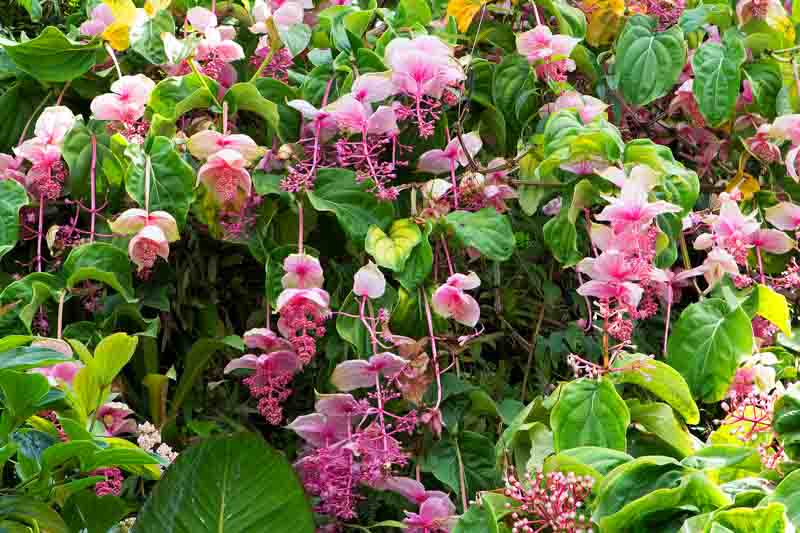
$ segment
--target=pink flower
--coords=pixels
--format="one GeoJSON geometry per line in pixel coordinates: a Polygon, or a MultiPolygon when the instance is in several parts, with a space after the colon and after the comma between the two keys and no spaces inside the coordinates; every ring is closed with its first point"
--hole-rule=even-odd
{"type": "Polygon", "coordinates": [[[602,253],[596,258],[584,258],[576,267],[578,271],[586,274],[593,279],[582,284],[577,291],[581,296],[591,296],[605,300],[617,299],[633,307],[637,306],[643,294],[643,290],[639,285],[631,282],[638,279],[638,267],[631,261],[627,260],[625,254],[616,250],[609,250],[602,253]]]}
{"type": "Polygon", "coordinates": [[[187,11],[186,19],[193,28],[204,33],[209,29],[217,27],[218,23],[216,15],[211,11],[202,7],[193,7],[187,11]]]}
{"type": "Polygon", "coordinates": [[[293,349],[284,349],[258,355],[248,354],[230,361],[223,370],[225,374],[241,369],[256,371],[260,369],[264,375],[278,375],[287,374],[291,375],[297,372],[300,368],[299,362],[293,349]]]}
{"type": "Polygon", "coordinates": [[[279,350],[291,350],[292,346],[288,341],[280,337],[268,328],[256,328],[246,331],[243,337],[244,342],[247,347],[253,349],[268,353],[279,350]]]}
{"type": "Polygon", "coordinates": [[[419,505],[431,498],[443,498],[447,499],[447,495],[440,491],[432,491],[426,490],[423,484],[411,478],[405,477],[392,476],[382,480],[373,487],[379,490],[386,490],[394,492],[404,497],[413,503],[419,505]]]}
{"type": "Polygon", "coordinates": [[[347,437],[347,424],[339,417],[329,417],[320,413],[314,413],[297,417],[293,422],[286,427],[293,431],[310,444],[316,447],[320,447],[340,441],[347,437]]]}
{"type": "Polygon", "coordinates": [[[110,223],[111,231],[117,234],[130,235],[140,232],[144,227],[149,225],[156,226],[161,229],[168,242],[176,242],[180,237],[175,219],[168,213],[164,211],[155,211],[149,213],[143,209],[133,208],[125,211],[118,216],[116,220],[110,223]]]}
{"type": "Polygon", "coordinates": [[[770,135],[775,138],[781,140],[790,140],[793,145],[800,145],[800,114],[779,115],[774,121],[770,130],[770,135]]]}
{"type": "Polygon", "coordinates": [[[243,49],[239,44],[233,41],[229,32],[225,31],[225,27],[210,28],[205,31],[205,38],[201,40],[197,47],[196,54],[196,58],[200,61],[207,61],[216,60],[228,63],[242,59],[245,57],[243,49]]]}
{"type": "Polygon", "coordinates": [[[64,385],[71,386],[76,375],[83,365],[80,361],[71,361],[56,364],[51,366],[32,369],[31,372],[37,373],[46,377],[51,386],[57,386],[64,385]]]}
{"type": "Polygon", "coordinates": [[[527,58],[530,63],[544,62],[543,68],[537,67],[537,73],[542,77],[558,80],[564,71],[569,72],[575,70],[575,63],[569,58],[575,46],[579,43],[581,39],[562,35],[553,35],[549,27],[545,25],[540,25],[517,36],[517,49],[519,53],[527,58]]]}
{"type": "Polygon", "coordinates": [[[573,109],[577,111],[583,123],[587,124],[594,120],[597,116],[603,116],[609,106],[603,101],[588,95],[583,95],[576,91],[566,91],[559,96],[554,102],[544,105],[539,111],[540,116],[544,118],[561,110],[566,109],[573,109]]]}
{"type": "Polygon", "coordinates": [[[169,252],[169,242],[164,232],[159,226],[153,225],[146,225],[130,240],[128,248],[129,257],[138,267],[138,271],[141,272],[154,266],[157,257],[160,257],[167,261],[169,252]]]}
{"type": "Polygon", "coordinates": [[[737,256],[745,253],[749,244],[750,236],[759,229],[760,225],[753,214],[747,216],[743,215],[737,203],[729,198],[723,197],[719,215],[708,216],[713,234],[700,234],[694,242],[695,249],[707,249],[715,244],[724,248],[737,256]]]}
{"type": "Polygon", "coordinates": [[[115,18],[111,9],[106,3],[101,3],[92,9],[90,18],[80,25],[79,30],[82,35],[95,36],[101,34],[108,26],[114,22],[115,18]]]}
{"type": "Polygon", "coordinates": [[[252,13],[255,24],[249,28],[252,33],[261,34],[268,32],[267,25],[267,21],[271,16],[277,28],[286,28],[303,22],[304,14],[304,7],[301,3],[293,1],[274,1],[269,4],[261,0],[259,0],[254,4],[252,13]]]}
{"type": "Polygon", "coordinates": [[[781,157],[780,149],[778,145],[771,141],[770,133],[771,125],[765,124],[758,128],[755,135],[743,140],[746,150],[759,159],[767,163],[771,163],[776,161],[780,161],[781,157]]]}
{"type": "Polygon", "coordinates": [[[620,233],[630,228],[639,229],[650,224],[659,214],[679,212],[680,207],[664,201],[648,202],[648,192],[652,186],[649,181],[649,172],[635,172],[635,168],[630,177],[623,182],[621,192],[619,197],[602,196],[610,203],[596,216],[597,220],[610,222],[615,232],[620,233]]]}
{"type": "Polygon", "coordinates": [[[62,106],[52,106],[45,109],[40,115],[36,122],[34,132],[34,138],[25,141],[18,149],[14,149],[15,153],[24,157],[32,161],[35,160],[26,155],[30,150],[26,149],[28,145],[36,145],[33,151],[45,151],[50,147],[60,148],[63,141],[66,135],[71,129],[75,122],[75,116],[69,108],[62,106]]]}
{"type": "Polygon", "coordinates": [[[118,402],[111,402],[103,405],[98,409],[96,414],[97,420],[101,422],[106,436],[113,436],[124,433],[135,433],[138,427],[136,421],[127,417],[133,413],[126,404],[118,402]]]}
{"type": "MultiPolygon", "coordinates": [[[[438,149],[429,150],[421,155],[418,164],[418,171],[427,172],[435,175],[450,172],[454,169],[469,164],[469,160],[461,145],[457,136],[449,142],[444,150],[438,149]]],[[[472,132],[463,136],[464,145],[471,156],[476,155],[482,147],[482,141],[478,133],[472,132]]]]}
{"type": "Polygon", "coordinates": [[[354,277],[354,284],[353,291],[356,295],[373,299],[380,298],[385,293],[386,281],[384,276],[378,267],[371,260],[367,265],[360,268],[354,277]]]}
{"type": "Polygon", "coordinates": [[[17,157],[0,153],[0,179],[12,179],[24,184],[25,178],[24,172],[19,171],[24,161],[23,157],[17,157]]]}
{"type": "MultiPolygon", "coordinates": [[[[286,288],[278,297],[276,305],[276,311],[280,312],[282,308],[292,303],[296,303],[299,301],[303,301],[311,303],[323,310],[328,311],[330,298],[327,292],[319,288],[309,288],[305,289],[297,288],[286,288]]],[[[282,332],[283,336],[289,336],[282,332]]]]}
{"type": "Polygon", "coordinates": [[[284,260],[283,267],[286,273],[282,279],[282,284],[285,289],[303,289],[318,288],[322,287],[324,280],[323,270],[318,260],[312,256],[305,254],[291,254],[284,260]]]}
{"type": "Polygon", "coordinates": [[[198,170],[198,181],[202,181],[212,195],[222,204],[237,203],[250,195],[252,186],[251,177],[246,169],[247,161],[242,154],[229,148],[225,148],[210,156],[205,164],[198,170]]]}
{"type": "Polygon", "coordinates": [[[421,36],[413,39],[403,38],[394,38],[386,48],[385,53],[386,64],[390,67],[392,74],[392,80],[397,90],[417,99],[427,96],[437,98],[441,97],[445,87],[456,84],[465,79],[464,71],[453,56],[451,48],[437,37],[431,36],[421,36]]]}
{"type": "Polygon", "coordinates": [[[373,113],[370,104],[361,102],[351,95],[345,95],[332,104],[327,108],[340,130],[350,133],[363,133],[379,135],[384,134],[394,134],[399,132],[393,107],[387,106],[381,106],[373,113]]]}
{"type": "Polygon", "coordinates": [[[722,279],[726,273],[733,275],[738,275],[739,271],[738,265],[734,257],[722,248],[714,248],[707,256],[703,264],[705,269],[704,276],[709,286],[712,286],[722,279]]]}
{"type": "Polygon", "coordinates": [[[111,93],[101,95],[93,99],[90,108],[95,118],[99,120],[109,120],[130,123],[137,121],[144,115],[146,105],[155,86],[152,80],[141,74],[130,76],[124,76],[111,84],[111,93]]]}
{"type": "Polygon", "coordinates": [[[359,416],[360,406],[358,401],[350,394],[338,393],[332,394],[320,394],[315,404],[315,411],[326,416],[329,420],[333,420],[338,417],[340,420],[348,422],[353,421],[359,416]]]}
{"type": "Polygon", "coordinates": [[[659,296],[663,301],[670,303],[679,301],[680,297],[680,290],[687,285],[690,278],[704,274],[707,268],[704,264],[701,266],[686,270],[675,270],[652,268],[650,272],[649,279],[658,286],[659,296]]]}
{"type": "Polygon", "coordinates": [[[450,532],[455,525],[457,519],[454,515],[455,511],[455,507],[448,497],[432,497],[424,501],[421,505],[418,513],[413,513],[405,510],[406,518],[403,522],[409,526],[407,533],[414,533],[450,532]]]}
{"type": "Polygon", "coordinates": [[[480,279],[471,271],[468,275],[460,274],[455,274],[449,277],[446,283],[440,286],[435,292],[432,299],[432,306],[435,312],[445,318],[451,318],[468,327],[475,327],[480,317],[480,307],[475,299],[463,291],[477,288],[480,284],[480,279]]]}
{"type": "Polygon", "coordinates": [[[389,73],[370,73],[359,76],[354,82],[350,94],[359,102],[367,104],[381,101],[394,95],[397,91],[393,83],[389,73]]]}
{"type": "Polygon", "coordinates": [[[406,367],[409,362],[398,356],[388,352],[384,352],[372,356],[367,360],[351,360],[340,363],[333,372],[329,381],[341,391],[347,392],[359,388],[375,387],[379,375],[391,380],[406,367]]]}
{"type": "Polygon", "coordinates": [[[253,139],[246,135],[242,134],[223,134],[213,130],[204,130],[195,134],[189,139],[188,148],[191,154],[199,159],[205,160],[224,149],[228,149],[236,151],[244,157],[250,164],[263,155],[265,151],[260,147],[256,143],[253,139]]]}
{"type": "Polygon", "coordinates": [[[800,227],[800,206],[787,202],[782,202],[765,210],[765,216],[766,220],[779,229],[786,231],[797,231],[800,227]]]}
{"type": "Polygon", "coordinates": [[[798,174],[798,155],[800,155],[800,145],[798,145],[789,150],[786,155],[785,162],[785,166],[789,175],[796,182],[800,182],[800,174],[798,174]]]}
{"type": "Polygon", "coordinates": [[[547,216],[556,216],[561,211],[562,203],[562,199],[559,195],[559,197],[554,198],[545,204],[542,208],[542,213],[547,216]]]}
{"type": "Polygon", "coordinates": [[[785,254],[794,248],[795,244],[791,238],[781,231],[773,229],[759,229],[750,235],[749,244],[760,249],[773,254],[785,254]]]}
{"type": "Polygon", "coordinates": [[[742,367],[737,369],[734,379],[725,397],[731,398],[744,397],[755,391],[756,372],[754,368],[742,367]]]}
{"type": "Polygon", "coordinates": [[[319,128],[320,132],[320,139],[323,141],[330,139],[337,131],[337,122],[333,116],[327,108],[322,110],[318,109],[309,103],[303,100],[292,100],[287,102],[287,105],[295,109],[301,113],[305,119],[311,121],[314,128],[319,128]]]}

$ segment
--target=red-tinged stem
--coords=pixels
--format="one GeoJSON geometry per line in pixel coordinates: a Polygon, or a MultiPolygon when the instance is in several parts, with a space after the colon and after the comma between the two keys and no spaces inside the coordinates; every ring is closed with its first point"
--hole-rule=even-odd
{"type": "Polygon", "coordinates": [[[667,302],[665,322],[664,338],[663,345],[663,356],[666,360],[667,353],[668,341],[670,327],[671,309],[672,305],[673,293],[672,286],[668,284],[667,291],[667,302]]]}
{"type": "Polygon", "coordinates": [[[759,246],[755,247],[760,276],[761,284],[766,284],[761,252],[759,246]]]}
{"type": "Polygon", "coordinates": [[[434,333],[430,307],[425,289],[419,289],[422,294],[425,307],[427,324],[431,341],[431,347],[433,358],[433,365],[436,378],[437,388],[437,399],[434,409],[438,410],[442,400],[442,394],[441,375],[438,362],[438,357],[435,334],[434,333]]]}
{"type": "Polygon", "coordinates": [[[450,163],[450,171],[454,197],[454,206],[456,210],[459,208],[459,198],[457,181],[455,171],[455,160],[451,158],[450,163]]]}
{"type": "Polygon", "coordinates": [[[94,242],[95,238],[96,216],[96,174],[97,152],[97,140],[95,135],[92,135],[91,140],[91,150],[90,185],[91,202],[90,217],[90,242],[94,242]]]}
{"type": "Polygon", "coordinates": [[[303,242],[304,236],[304,216],[302,200],[297,201],[298,211],[298,251],[301,256],[304,252],[304,246],[303,242]]]}
{"type": "Polygon", "coordinates": [[[58,310],[57,325],[57,338],[60,339],[62,338],[63,314],[63,309],[66,292],[64,289],[60,294],[58,310]]]}
{"type": "Polygon", "coordinates": [[[37,272],[42,272],[42,242],[44,233],[43,228],[45,199],[44,195],[40,194],[39,199],[38,227],[37,236],[37,272]]]}
{"type": "Polygon", "coordinates": [[[60,92],[55,104],[56,106],[60,106],[64,95],[70,86],[71,82],[71,80],[67,81],[63,88],[61,92],[60,92]]]}
{"type": "Polygon", "coordinates": [[[443,238],[442,236],[441,241],[445,254],[449,271],[449,275],[451,276],[454,274],[454,270],[452,262],[450,256],[448,247],[444,237],[443,238]]]}

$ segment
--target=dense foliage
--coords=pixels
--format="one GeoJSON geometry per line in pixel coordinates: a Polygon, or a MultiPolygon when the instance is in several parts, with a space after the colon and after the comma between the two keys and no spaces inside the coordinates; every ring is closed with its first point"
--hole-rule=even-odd
{"type": "Polygon", "coordinates": [[[790,532],[800,525],[800,344],[793,328],[800,279],[796,243],[800,226],[800,45],[796,45],[800,12],[775,0],[544,0],[527,3],[476,0],[14,0],[0,26],[0,509],[0,532],[253,533],[406,530],[410,533],[669,532],[790,532]]]}

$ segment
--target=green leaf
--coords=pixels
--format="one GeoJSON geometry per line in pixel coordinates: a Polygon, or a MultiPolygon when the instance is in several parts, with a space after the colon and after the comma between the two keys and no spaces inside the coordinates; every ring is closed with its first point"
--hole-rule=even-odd
{"type": "Polygon", "coordinates": [[[737,508],[718,511],[712,514],[711,520],[712,528],[708,531],[717,532],[716,526],[720,526],[736,533],[783,533],[794,532],[794,528],[786,517],[786,509],[782,503],[772,502],[754,509],[748,508],[737,508]]]}
{"type": "Polygon", "coordinates": [[[175,394],[171,405],[169,418],[171,418],[177,415],[178,410],[187,397],[207,366],[212,356],[222,350],[228,348],[241,349],[231,343],[232,338],[224,338],[222,339],[201,339],[195,342],[190,350],[183,359],[185,365],[179,380],[175,394]]]}
{"type": "MultiPolygon", "coordinates": [[[[362,356],[367,356],[372,353],[371,342],[369,335],[360,320],[346,315],[354,315],[358,317],[359,313],[359,304],[354,297],[354,293],[350,292],[342,303],[341,308],[342,314],[337,315],[336,324],[336,330],[341,338],[354,346],[357,353],[362,356]]],[[[373,307],[376,309],[387,308],[391,313],[397,300],[397,291],[387,284],[386,290],[383,296],[373,302],[373,307]]]]}
{"type": "Polygon", "coordinates": [[[36,22],[40,20],[42,14],[42,10],[41,5],[39,0],[17,0],[17,3],[23,7],[27,11],[33,22],[36,22]]]}
{"type": "Polygon", "coordinates": [[[778,502],[784,505],[789,519],[795,527],[800,527],[800,470],[795,470],[788,475],[780,482],[772,493],[765,499],[763,503],[778,502]]]}
{"type": "MultiPolygon", "coordinates": [[[[46,504],[26,496],[2,496],[0,499],[0,517],[5,517],[23,521],[23,522],[32,526],[34,522],[42,533],[70,533],[70,530],[59,514],[46,504]]],[[[24,531],[32,531],[30,528],[24,531]]]]}
{"type": "Polygon", "coordinates": [[[313,190],[308,192],[308,198],[315,210],[334,213],[348,237],[357,242],[363,242],[369,229],[373,225],[383,229],[389,225],[393,217],[393,207],[391,203],[378,201],[375,196],[367,191],[369,185],[365,183],[359,184],[355,182],[355,175],[352,171],[341,169],[321,169],[318,173],[313,190]]]}
{"type": "Polygon", "coordinates": [[[0,38],[0,44],[17,67],[41,82],[64,82],[72,80],[81,76],[92,68],[96,63],[99,51],[102,55],[102,43],[96,40],[83,44],[69,39],[57,28],[51,26],[46,28],[34,39],[18,43],[12,40],[0,38]]]}
{"type": "Polygon", "coordinates": [[[115,527],[130,511],[126,501],[118,497],[110,495],[100,497],[92,490],[83,490],[72,495],[63,506],[63,515],[68,522],[73,531],[80,531],[88,533],[104,533],[119,531],[115,527]]]}
{"type": "Polygon", "coordinates": [[[773,416],[773,429],[783,444],[787,455],[794,460],[800,460],[800,383],[793,383],[781,397],[775,402],[773,416]]]}
{"type": "Polygon", "coordinates": [[[432,19],[432,14],[430,6],[427,0],[400,0],[397,5],[397,11],[393,23],[395,28],[412,26],[417,23],[423,26],[428,25],[432,19]]]}
{"type": "Polygon", "coordinates": [[[484,506],[475,504],[470,506],[468,510],[461,515],[452,533],[494,533],[494,518],[484,506]]]}
{"type": "Polygon", "coordinates": [[[0,152],[9,153],[13,147],[17,146],[20,138],[28,123],[34,124],[41,111],[39,105],[43,99],[50,97],[49,93],[44,92],[39,84],[28,79],[22,81],[18,81],[6,89],[0,96],[0,121],[3,125],[0,135],[0,152]]]}
{"type": "Polygon", "coordinates": [[[97,197],[108,195],[111,189],[116,189],[121,186],[127,162],[119,159],[111,149],[111,138],[104,132],[96,133],[89,128],[104,128],[103,123],[90,123],[88,127],[79,119],[66,136],[62,146],[63,159],[67,162],[70,172],[67,182],[67,188],[71,197],[89,199],[91,192],[91,183],[90,178],[92,158],[92,137],[94,136],[96,145],[95,176],[95,189],[97,197]]]}
{"type": "Polygon", "coordinates": [[[674,449],[679,457],[684,457],[691,454],[694,450],[692,439],[686,429],[676,417],[674,411],[669,405],[657,402],[643,403],[637,401],[628,403],[630,409],[631,423],[640,425],[648,432],[654,435],[674,449]]]}
{"type": "Polygon", "coordinates": [[[725,395],[741,361],[752,353],[753,335],[749,317],[740,306],[731,311],[724,300],[717,298],[710,298],[689,306],[682,312],[669,337],[667,355],[667,362],[685,377],[694,397],[706,402],[715,402],[721,400],[725,395]]]}
{"type": "Polygon", "coordinates": [[[507,216],[499,213],[493,208],[485,208],[476,212],[456,211],[449,213],[445,218],[445,223],[454,233],[458,241],[465,247],[471,247],[475,249],[488,259],[495,261],[507,261],[511,256],[515,246],[515,238],[507,216]]]}
{"type": "Polygon", "coordinates": [[[141,56],[150,63],[154,65],[160,65],[168,62],[164,47],[164,43],[161,37],[163,33],[175,33],[175,24],[173,19],[168,10],[161,10],[153,17],[145,17],[141,24],[133,26],[130,31],[130,48],[141,56]]]}
{"type": "Polygon", "coordinates": [[[469,431],[464,431],[457,436],[453,435],[450,439],[443,439],[435,443],[426,456],[423,465],[423,470],[430,472],[440,481],[446,485],[456,493],[460,493],[459,456],[463,464],[465,483],[465,490],[467,494],[473,494],[478,491],[491,489],[499,484],[499,475],[496,469],[492,443],[486,436],[469,431]]]}
{"type": "Polygon", "coordinates": [[[18,181],[11,179],[0,180],[0,259],[14,247],[19,239],[20,235],[19,227],[19,210],[24,206],[28,204],[28,196],[24,187],[18,181]]]}
{"type": "Polygon", "coordinates": [[[600,525],[601,531],[612,531],[622,533],[631,533],[644,530],[648,526],[654,531],[665,531],[662,527],[672,516],[685,514],[685,508],[694,512],[706,512],[731,502],[727,496],[701,473],[691,471],[672,458],[655,456],[637,458],[612,470],[593,490],[597,497],[592,521],[600,525]]]}
{"type": "Polygon", "coordinates": [[[210,78],[193,74],[184,76],[167,78],[158,83],[150,96],[148,106],[151,112],[167,117],[174,121],[186,112],[195,109],[209,109],[215,104],[215,96],[219,90],[218,84],[210,78]]]}
{"type": "Polygon", "coordinates": [[[713,24],[724,30],[731,25],[733,11],[729,5],[718,3],[710,3],[706,4],[702,4],[692,9],[685,10],[681,15],[678,23],[685,34],[691,33],[702,29],[706,24],[713,24]]]}
{"type": "Polygon", "coordinates": [[[631,456],[623,452],[602,447],[592,446],[585,446],[567,450],[551,457],[546,461],[544,469],[545,473],[555,471],[572,472],[578,475],[591,475],[597,482],[612,470],[620,465],[633,460],[631,456]]]}
{"type": "Polygon", "coordinates": [[[50,389],[47,379],[40,374],[34,373],[29,374],[3,369],[0,373],[0,389],[3,395],[2,404],[4,408],[0,420],[0,437],[5,437],[14,429],[23,423],[40,409],[47,396],[50,389]]]}
{"type": "Polygon", "coordinates": [[[432,270],[433,262],[433,250],[430,243],[429,238],[431,231],[431,224],[426,224],[420,243],[413,248],[403,270],[395,273],[395,278],[403,288],[410,292],[414,290],[425,281],[432,270]]]}
{"type": "Polygon", "coordinates": [[[132,162],[125,177],[125,184],[128,194],[142,206],[145,206],[145,167],[148,154],[151,167],[149,205],[150,211],[165,210],[174,216],[179,227],[185,224],[189,209],[194,199],[195,174],[192,168],[173,147],[172,142],[166,137],[157,136],[153,141],[147,154],[142,149],[140,145],[130,145],[126,151],[132,162]]]}
{"type": "Polygon", "coordinates": [[[156,465],[161,463],[158,458],[136,446],[130,447],[112,447],[105,449],[97,450],[89,456],[83,456],[81,468],[85,473],[99,468],[114,467],[119,467],[127,469],[133,466],[144,465],[156,465]]]}
{"type": "Polygon", "coordinates": [[[66,286],[71,289],[81,282],[87,280],[93,280],[107,284],[118,292],[128,301],[135,301],[132,284],[132,265],[125,251],[110,244],[97,242],[82,245],[72,249],[63,266],[63,274],[66,279],[66,286]]]}
{"type": "Polygon", "coordinates": [[[577,249],[577,228],[575,223],[570,221],[569,212],[569,208],[564,206],[558,216],[552,218],[544,225],[543,230],[544,241],[546,245],[551,251],[554,257],[561,263],[563,267],[568,267],[574,265],[582,258],[577,249]]]}
{"type": "Polygon", "coordinates": [[[91,456],[98,448],[97,444],[90,440],[76,440],[78,441],[59,442],[45,449],[42,454],[42,473],[49,473],[55,468],[74,458],[82,459],[91,456]]]}
{"type": "Polygon", "coordinates": [[[767,320],[776,326],[788,337],[792,337],[790,309],[786,297],[767,286],[758,284],[743,305],[749,310],[751,315],[756,314],[767,320]]]}
{"type": "Polygon", "coordinates": [[[733,117],[741,83],[741,68],[746,56],[741,35],[737,29],[733,28],[724,33],[722,43],[705,41],[692,57],[692,65],[695,76],[693,84],[693,93],[702,114],[710,126],[716,127],[729,120],[733,117]]]}
{"type": "Polygon", "coordinates": [[[776,61],[767,59],[757,62],[744,64],[744,74],[749,81],[755,102],[756,109],[760,115],[770,119],[776,115],[776,105],[778,94],[782,87],[782,76],[780,68],[776,61]]]}
{"type": "Polygon", "coordinates": [[[550,414],[550,425],[553,431],[556,452],[587,445],[602,446],[623,451],[627,448],[625,436],[630,420],[628,407],[616,391],[613,384],[607,380],[580,379],[568,383],[557,391],[558,399],[550,414]]]}
{"type": "Polygon", "coordinates": [[[248,433],[206,440],[183,451],[156,486],[138,516],[132,533],[148,533],[158,531],[174,533],[197,533],[210,530],[228,533],[251,533],[255,531],[268,531],[272,533],[307,533],[315,529],[309,504],[291,466],[281,454],[267,446],[259,435],[248,433]]]}
{"type": "Polygon", "coordinates": [[[388,235],[377,226],[371,226],[368,231],[365,243],[366,252],[372,255],[378,265],[396,272],[401,272],[415,247],[420,243],[422,236],[420,229],[411,218],[395,220],[390,226],[388,235]]]}
{"type": "Polygon", "coordinates": [[[699,411],[693,399],[688,385],[679,372],[664,362],[649,358],[641,354],[623,354],[614,360],[614,368],[624,370],[618,370],[610,374],[612,381],[619,384],[624,383],[633,384],[645,389],[667,403],[680,414],[688,424],[698,424],[700,420],[699,411]]]}
{"type": "Polygon", "coordinates": [[[229,106],[229,114],[235,113],[239,110],[252,112],[263,118],[274,131],[278,131],[280,119],[277,106],[274,102],[270,101],[263,97],[254,83],[237,83],[230,88],[225,94],[223,102],[227,102],[229,106]]]}
{"type": "Polygon", "coordinates": [[[62,353],[48,348],[32,346],[28,347],[19,347],[6,351],[0,352],[0,370],[25,370],[53,365],[67,361],[72,361],[73,358],[62,353]]]}
{"type": "Polygon", "coordinates": [[[294,24],[288,27],[278,27],[278,33],[281,40],[289,51],[292,57],[297,56],[307,48],[310,42],[312,34],[311,28],[305,24],[302,23],[298,24],[294,24]]]}
{"type": "Polygon", "coordinates": [[[544,0],[540,5],[557,19],[559,29],[558,33],[580,38],[584,38],[586,31],[586,17],[582,11],[563,0],[544,0]]]}
{"type": "Polygon", "coordinates": [[[130,336],[125,333],[115,333],[103,339],[96,347],[94,353],[94,359],[92,365],[93,371],[101,386],[109,386],[119,373],[130,360],[135,353],[138,340],[136,336],[130,336]]]}
{"type": "Polygon", "coordinates": [[[669,93],[677,81],[686,60],[687,48],[682,30],[676,25],[663,32],[655,32],[656,19],[640,15],[635,15],[628,20],[615,45],[616,57],[614,65],[614,80],[626,101],[633,105],[645,105],[669,93]]]}
{"type": "Polygon", "coordinates": [[[0,305],[7,306],[5,312],[0,315],[0,334],[4,335],[16,333],[25,334],[31,334],[31,323],[40,306],[49,300],[57,298],[57,291],[63,288],[63,283],[55,276],[48,273],[34,272],[6,286],[0,294],[0,305]]]}

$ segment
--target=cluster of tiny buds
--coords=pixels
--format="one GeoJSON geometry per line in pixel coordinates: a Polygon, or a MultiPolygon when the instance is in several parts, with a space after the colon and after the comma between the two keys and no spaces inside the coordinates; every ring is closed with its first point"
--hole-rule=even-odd
{"type": "Polygon", "coordinates": [[[591,492],[594,484],[594,479],[589,476],[577,476],[573,473],[552,472],[547,474],[539,471],[533,477],[526,472],[523,483],[511,474],[507,479],[504,494],[515,502],[506,504],[506,509],[511,509],[512,533],[539,533],[548,529],[554,532],[575,533],[593,533],[591,518],[584,513],[584,504],[591,492]]]}
{"type": "Polygon", "coordinates": [[[722,402],[721,407],[728,414],[724,420],[714,420],[715,424],[736,425],[731,432],[743,442],[751,442],[757,440],[760,434],[772,431],[772,418],[775,395],[761,392],[752,392],[748,394],[737,395],[731,398],[730,402],[722,402]]]}

